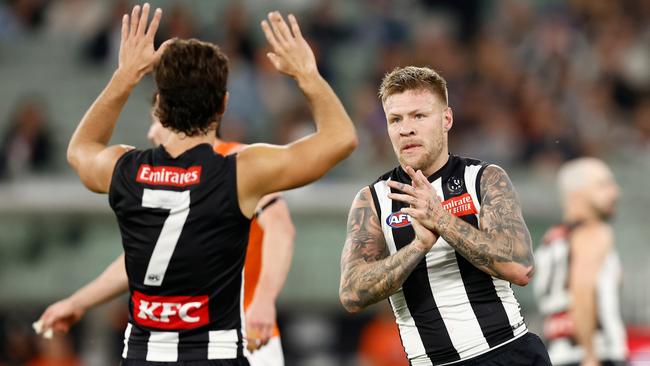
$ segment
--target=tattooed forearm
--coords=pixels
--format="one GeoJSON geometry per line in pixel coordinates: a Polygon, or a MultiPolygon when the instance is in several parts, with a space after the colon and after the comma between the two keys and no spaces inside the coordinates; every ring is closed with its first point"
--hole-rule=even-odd
{"type": "MultiPolygon", "coordinates": [[[[423,258],[425,253],[413,245],[408,245],[400,250],[395,254],[381,260],[369,263],[350,261],[343,266],[340,290],[340,298],[343,305],[348,311],[355,312],[361,310],[367,306],[387,298],[398,291],[406,279],[423,258]]],[[[343,253],[346,257],[351,258],[350,253],[343,253]]]]}
{"type": "MultiPolygon", "coordinates": [[[[528,279],[532,276],[534,269],[534,261],[532,251],[532,241],[521,212],[519,201],[511,181],[501,168],[491,166],[485,169],[481,182],[481,194],[483,198],[480,217],[480,230],[461,220],[449,214],[442,215],[438,220],[436,226],[442,236],[460,253],[469,261],[489,274],[501,278],[512,280],[512,264],[518,265],[518,272],[525,270],[524,274],[528,279]]],[[[517,282],[527,283],[526,280],[519,278],[517,282]]]]}
{"type": "Polygon", "coordinates": [[[352,206],[348,220],[348,232],[341,259],[341,280],[339,293],[341,302],[346,309],[351,312],[356,312],[371,304],[387,298],[398,290],[415,267],[424,257],[424,251],[412,245],[408,245],[393,255],[389,255],[378,218],[372,207],[372,200],[367,188],[359,193],[352,206]]]}

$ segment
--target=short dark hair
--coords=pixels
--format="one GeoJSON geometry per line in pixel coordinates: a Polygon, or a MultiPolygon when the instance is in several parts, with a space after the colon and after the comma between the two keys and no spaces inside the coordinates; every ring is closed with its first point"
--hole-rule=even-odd
{"type": "Polygon", "coordinates": [[[225,109],[225,99],[228,74],[228,60],[225,54],[216,45],[194,39],[185,40],[175,39],[167,48],[154,68],[154,72],[159,98],[154,113],[164,127],[176,132],[181,132],[190,137],[205,133],[212,128],[213,124],[218,123],[225,109]]]}
{"type": "Polygon", "coordinates": [[[383,79],[379,91],[379,97],[383,103],[390,95],[397,94],[410,90],[427,90],[440,97],[441,101],[447,106],[448,102],[447,85],[446,80],[433,69],[428,67],[406,66],[408,67],[396,68],[386,74],[383,79]]]}

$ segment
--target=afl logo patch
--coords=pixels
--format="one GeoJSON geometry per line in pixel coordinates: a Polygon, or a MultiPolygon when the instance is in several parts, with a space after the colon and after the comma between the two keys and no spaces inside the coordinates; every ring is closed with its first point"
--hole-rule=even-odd
{"type": "Polygon", "coordinates": [[[461,193],[463,188],[463,179],[461,178],[455,177],[451,177],[447,182],[447,188],[450,193],[455,195],[461,193]]]}
{"type": "Polygon", "coordinates": [[[411,225],[411,220],[409,216],[408,215],[401,212],[395,212],[388,216],[386,220],[387,225],[394,228],[398,228],[405,227],[411,225]]]}

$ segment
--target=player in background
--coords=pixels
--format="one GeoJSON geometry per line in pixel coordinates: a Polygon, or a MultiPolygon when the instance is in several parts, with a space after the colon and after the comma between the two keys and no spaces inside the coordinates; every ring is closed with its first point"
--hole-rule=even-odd
{"type": "Polygon", "coordinates": [[[622,269],[617,252],[613,230],[609,222],[614,213],[620,190],[609,167],[603,162],[594,158],[580,158],[563,164],[558,173],[558,182],[563,208],[562,223],[551,227],[544,236],[542,245],[536,251],[538,268],[534,289],[540,309],[545,317],[544,334],[553,365],[608,366],[624,365],[627,353],[625,328],[621,317],[619,292],[622,278],[622,269]]]}

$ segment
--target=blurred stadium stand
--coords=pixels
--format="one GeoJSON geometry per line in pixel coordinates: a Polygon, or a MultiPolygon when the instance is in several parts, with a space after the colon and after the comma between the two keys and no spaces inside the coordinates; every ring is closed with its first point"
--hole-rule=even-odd
{"type": "MultiPolygon", "coordinates": [[[[650,326],[650,249],[648,210],[650,197],[650,2],[641,0],[503,1],[364,0],[186,1],[149,1],[165,10],[160,39],[191,35],[219,43],[231,58],[230,103],[223,127],[225,137],[250,142],[263,141],[283,143],[311,131],[305,104],[292,82],[274,72],[265,60],[258,23],[270,9],[296,13],[306,36],[315,47],[321,70],[340,95],[360,130],[361,146],[353,156],[318,183],[286,194],[297,230],[295,257],[279,306],[288,365],[355,365],[358,337],[374,311],[353,317],[344,314],[338,303],[339,260],[349,205],[356,192],[395,164],[376,90],[382,74],[400,64],[433,65],[447,78],[456,122],[450,136],[450,150],[503,165],[509,172],[522,197],[524,213],[536,242],[548,225],[560,219],[553,174],[561,161],[584,154],[603,158],[612,165],[624,192],[614,226],[625,271],[622,308],[625,320],[641,338],[650,326]]],[[[118,229],[105,198],[85,191],[65,162],[65,146],[77,122],[112,74],[117,61],[115,16],[132,5],[126,1],[70,0],[8,0],[0,4],[0,289],[0,365],[24,364],[39,351],[27,327],[49,302],[65,296],[101,272],[121,251],[118,229]],[[15,153],[16,108],[28,96],[40,101],[49,143],[47,167],[13,173],[5,167],[22,156],[15,153]]],[[[72,352],[88,365],[114,364],[119,351],[124,303],[120,300],[89,315],[72,333],[72,352]]],[[[148,78],[134,92],[115,131],[113,141],[148,148],[145,136],[149,124],[148,109],[154,83],[148,78]]],[[[531,329],[539,328],[537,310],[529,288],[515,289],[531,329]]]]}

